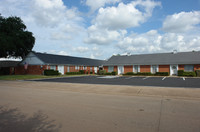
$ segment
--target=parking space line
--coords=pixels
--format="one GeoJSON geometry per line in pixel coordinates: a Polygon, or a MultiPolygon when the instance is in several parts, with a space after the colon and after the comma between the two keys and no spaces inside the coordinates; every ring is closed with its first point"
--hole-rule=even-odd
{"type": "Polygon", "coordinates": [[[185,82],[185,78],[183,77],[182,78],[185,82]]]}
{"type": "Polygon", "coordinates": [[[165,80],[166,78],[167,77],[163,77],[162,80],[165,80]]]}
{"type": "Polygon", "coordinates": [[[150,77],[146,77],[142,79],[144,80],[150,77]]]}

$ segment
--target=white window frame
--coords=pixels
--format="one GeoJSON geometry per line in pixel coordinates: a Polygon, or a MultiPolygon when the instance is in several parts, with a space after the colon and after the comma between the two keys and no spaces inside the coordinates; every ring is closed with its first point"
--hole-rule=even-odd
{"type": "Polygon", "coordinates": [[[79,66],[76,65],[75,68],[75,70],[79,70],[79,66]]]}
{"type": "Polygon", "coordinates": [[[114,66],[108,66],[108,72],[113,72],[114,70],[114,66]]]}
{"type": "Polygon", "coordinates": [[[50,65],[50,69],[55,70],[56,70],[56,65],[50,65]]]}
{"type": "Polygon", "coordinates": [[[193,72],[194,70],[194,65],[184,65],[184,71],[189,72],[193,72]],[[185,67],[187,66],[192,66],[193,69],[191,70],[187,70],[185,67]]]}

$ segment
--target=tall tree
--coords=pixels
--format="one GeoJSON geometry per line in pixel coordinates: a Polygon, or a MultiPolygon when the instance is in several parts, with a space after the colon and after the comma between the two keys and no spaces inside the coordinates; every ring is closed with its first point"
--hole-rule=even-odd
{"type": "Polygon", "coordinates": [[[12,16],[7,18],[3,17],[0,13],[0,57],[20,57],[24,58],[32,49],[34,45],[35,41],[35,39],[32,32],[30,32],[26,30],[26,26],[23,22],[19,17],[12,16]]]}

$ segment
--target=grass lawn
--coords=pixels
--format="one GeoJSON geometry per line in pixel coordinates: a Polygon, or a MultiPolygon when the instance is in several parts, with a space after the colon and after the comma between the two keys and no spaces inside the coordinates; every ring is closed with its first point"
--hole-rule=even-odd
{"type": "Polygon", "coordinates": [[[60,77],[75,76],[81,76],[79,75],[65,75],[51,76],[37,75],[0,75],[0,80],[22,80],[35,79],[50,78],[60,77]]]}

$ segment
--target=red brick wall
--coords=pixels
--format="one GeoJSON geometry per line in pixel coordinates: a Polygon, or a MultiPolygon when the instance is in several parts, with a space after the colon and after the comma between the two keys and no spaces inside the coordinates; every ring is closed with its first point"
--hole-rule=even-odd
{"type": "Polygon", "coordinates": [[[108,66],[103,66],[103,68],[107,73],[108,71],[108,66]]]}
{"type": "Polygon", "coordinates": [[[117,72],[118,72],[118,67],[116,66],[114,66],[114,71],[117,72]]]}
{"type": "Polygon", "coordinates": [[[200,64],[196,64],[195,66],[194,64],[194,71],[199,70],[200,70],[200,64]]]}
{"type": "Polygon", "coordinates": [[[75,67],[76,66],[69,66],[70,72],[76,72],[75,67]]]}
{"type": "Polygon", "coordinates": [[[184,65],[178,65],[178,70],[184,70],[184,65]]]}
{"type": "Polygon", "coordinates": [[[48,68],[47,67],[45,64],[41,69],[41,66],[39,65],[29,65],[26,71],[24,68],[24,66],[19,66],[15,68],[15,74],[18,75],[30,74],[33,75],[42,75],[44,70],[48,68]]]}
{"type": "Polygon", "coordinates": [[[159,65],[159,72],[170,72],[170,65],[159,65]]]}
{"type": "Polygon", "coordinates": [[[150,65],[149,65],[140,65],[140,72],[151,72],[150,66],[151,67],[150,65]]]}
{"type": "Polygon", "coordinates": [[[133,72],[133,66],[124,66],[124,73],[131,72],[133,72]]]}

